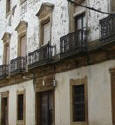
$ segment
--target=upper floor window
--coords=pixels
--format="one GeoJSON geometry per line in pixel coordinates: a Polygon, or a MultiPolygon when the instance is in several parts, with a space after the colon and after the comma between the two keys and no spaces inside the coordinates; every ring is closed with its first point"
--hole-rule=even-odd
{"type": "Polygon", "coordinates": [[[16,29],[18,33],[18,56],[25,57],[27,54],[27,22],[23,21],[21,21],[17,27],[16,28],[16,29]]]}
{"type": "Polygon", "coordinates": [[[25,57],[26,55],[27,48],[26,41],[26,34],[20,37],[20,44],[19,42],[20,46],[19,44],[20,48],[19,52],[21,57],[25,57]]]}
{"type": "Polygon", "coordinates": [[[51,38],[51,34],[50,36],[51,30],[50,19],[46,19],[48,20],[44,20],[46,21],[42,23],[41,26],[41,33],[42,31],[41,42],[43,43],[40,43],[44,45],[47,44],[49,41],[50,43],[51,38]]]}
{"type": "Polygon", "coordinates": [[[11,0],[6,0],[6,15],[8,15],[11,9],[11,0]]]}
{"type": "Polygon", "coordinates": [[[2,39],[4,44],[3,58],[3,64],[9,64],[10,56],[10,39],[11,35],[9,33],[5,33],[2,39]]]}
{"type": "Polygon", "coordinates": [[[86,27],[86,26],[85,13],[81,14],[75,17],[75,31],[78,30],[80,30],[86,27]]]}
{"type": "Polygon", "coordinates": [[[38,11],[37,16],[39,17],[40,23],[39,31],[40,37],[40,41],[39,39],[40,43],[40,47],[42,45],[48,44],[46,43],[51,42],[51,32],[52,18],[52,13],[54,6],[53,4],[47,3],[43,3],[41,6],[40,10],[38,11]]]}
{"type": "Polygon", "coordinates": [[[9,53],[10,51],[9,44],[5,44],[4,47],[4,64],[9,64],[9,55],[10,57],[9,53]]]}

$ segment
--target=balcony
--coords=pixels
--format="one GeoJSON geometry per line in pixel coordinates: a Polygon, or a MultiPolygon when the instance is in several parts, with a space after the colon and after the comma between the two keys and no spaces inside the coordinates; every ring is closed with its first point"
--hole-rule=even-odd
{"type": "Polygon", "coordinates": [[[0,79],[1,79],[5,78],[8,74],[8,65],[0,65],[0,79]]]}
{"type": "Polygon", "coordinates": [[[82,52],[85,52],[87,48],[87,32],[85,28],[83,29],[75,31],[77,32],[70,33],[60,38],[60,58],[64,58],[75,55],[82,52]]]}
{"type": "Polygon", "coordinates": [[[50,63],[53,59],[53,55],[55,55],[55,48],[56,50],[55,46],[53,46],[49,43],[43,46],[39,49],[38,49],[33,52],[29,53],[27,58],[28,62],[28,64],[29,68],[33,68],[36,67],[50,63]]]}
{"type": "Polygon", "coordinates": [[[16,58],[12,60],[11,59],[10,66],[10,74],[13,75],[19,73],[25,72],[26,68],[26,59],[23,57],[18,57],[16,58]]]}
{"type": "Polygon", "coordinates": [[[100,40],[105,42],[110,41],[111,41],[115,40],[115,15],[109,15],[109,16],[101,20],[100,19],[101,32],[101,36],[100,40]]]}

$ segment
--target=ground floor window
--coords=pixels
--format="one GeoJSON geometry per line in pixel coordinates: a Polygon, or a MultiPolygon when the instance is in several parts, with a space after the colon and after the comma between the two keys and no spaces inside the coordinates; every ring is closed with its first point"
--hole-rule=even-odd
{"type": "Polygon", "coordinates": [[[25,100],[25,91],[18,91],[17,94],[17,125],[20,124],[18,125],[22,124],[20,125],[25,125],[25,113],[26,109],[25,100]]]}
{"type": "Polygon", "coordinates": [[[84,89],[84,85],[75,85],[72,87],[73,89],[72,88],[73,92],[73,121],[76,121],[74,122],[79,121],[77,122],[81,121],[85,121],[85,95],[84,91],[85,93],[84,89]]]}
{"type": "Polygon", "coordinates": [[[80,79],[74,80],[73,78],[70,82],[71,88],[71,97],[70,95],[71,99],[71,124],[74,123],[79,124],[81,122],[85,124],[83,125],[87,125],[88,115],[88,105],[87,101],[88,103],[87,98],[88,100],[87,95],[87,78],[83,78],[85,79],[80,79]]]}
{"type": "Polygon", "coordinates": [[[9,94],[8,92],[5,92],[1,94],[1,124],[4,125],[8,125],[8,104],[9,96],[8,98],[9,94]]]}
{"type": "Polygon", "coordinates": [[[23,94],[19,94],[18,97],[18,103],[17,101],[18,105],[17,118],[17,120],[23,120],[24,108],[24,95],[23,94]]]}
{"type": "Polygon", "coordinates": [[[112,70],[111,75],[111,89],[112,103],[112,117],[113,125],[115,124],[115,70],[112,70]]]}

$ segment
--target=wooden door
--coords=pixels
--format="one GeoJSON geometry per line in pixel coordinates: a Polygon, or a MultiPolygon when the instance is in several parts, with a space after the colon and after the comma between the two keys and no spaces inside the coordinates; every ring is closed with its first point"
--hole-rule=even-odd
{"type": "Polygon", "coordinates": [[[20,53],[21,55],[19,56],[25,57],[26,55],[27,46],[26,45],[26,35],[25,35],[21,37],[20,44],[20,53]]]}
{"type": "Polygon", "coordinates": [[[37,125],[54,125],[54,99],[53,92],[44,92],[37,95],[37,97],[36,102],[37,100],[37,117],[35,118],[37,118],[36,122],[37,120],[37,125]]]}
{"type": "Polygon", "coordinates": [[[1,113],[1,121],[2,125],[8,125],[8,98],[7,97],[3,97],[2,100],[1,105],[2,103],[1,108],[2,112],[1,113]]]}
{"type": "Polygon", "coordinates": [[[115,73],[113,73],[112,76],[111,81],[112,79],[111,83],[112,82],[111,86],[112,96],[112,113],[113,121],[113,125],[115,125],[115,73]]]}

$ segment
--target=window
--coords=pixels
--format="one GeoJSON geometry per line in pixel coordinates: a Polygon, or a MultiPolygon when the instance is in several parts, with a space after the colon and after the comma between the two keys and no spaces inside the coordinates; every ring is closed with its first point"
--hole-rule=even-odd
{"type": "Polygon", "coordinates": [[[10,0],[6,0],[6,14],[9,14],[11,7],[11,1],[10,0]]]}
{"type": "Polygon", "coordinates": [[[17,120],[24,120],[24,95],[23,94],[19,94],[18,96],[17,103],[18,104],[17,109],[17,120]]]}
{"type": "Polygon", "coordinates": [[[8,124],[9,114],[8,110],[9,108],[9,92],[8,91],[6,92],[2,92],[1,95],[1,124],[4,125],[8,125],[9,123],[8,124]]]}
{"type": "Polygon", "coordinates": [[[73,120],[74,122],[85,121],[85,104],[84,89],[84,85],[77,85],[73,86],[73,120]]]}
{"type": "Polygon", "coordinates": [[[50,20],[48,19],[49,20],[45,20],[41,25],[42,37],[41,35],[42,39],[41,44],[44,45],[48,43],[49,41],[50,43],[50,28],[51,30],[50,24],[50,20]]]}
{"type": "Polygon", "coordinates": [[[70,103],[71,109],[71,115],[70,113],[71,119],[71,125],[74,125],[76,122],[76,125],[80,123],[82,123],[82,125],[87,125],[88,121],[88,105],[87,101],[88,103],[87,98],[87,77],[86,77],[82,79],[78,79],[74,80],[75,79],[70,80],[71,89],[70,90],[71,100],[70,98],[71,102],[71,105],[70,103]]]}
{"type": "Polygon", "coordinates": [[[40,44],[39,44],[41,48],[41,45],[45,45],[46,44],[50,41],[51,43],[51,32],[52,18],[52,14],[54,6],[54,5],[50,3],[44,2],[41,6],[37,14],[35,15],[38,16],[40,24],[39,31],[40,35],[39,39],[40,37],[40,44]]]}
{"type": "Polygon", "coordinates": [[[78,30],[84,29],[86,26],[85,13],[82,14],[75,17],[75,31],[78,30]]]}
{"type": "Polygon", "coordinates": [[[27,31],[28,23],[24,21],[20,21],[20,22],[16,28],[15,30],[17,31],[18,35],[18,51],[17,49],[18,53],[18,56],[25,57],[27,52],[27,31]]]}
{"type": "Polygon", "coordinates": [[[113,125],[115,124],[115,69],[112,69],[111,72],[111,89],[112,103],[112,119],[113,125]]]}
{"type": "Polygon", "coordinates": [[[3,63],[4,65],[9,64],[10,54],[10,44],[11,34],[7,32],[5,32],[2,39],[3,41],[4,48],[3,53],[3,63]]]}
{"type": "Polygon", "coordinates": [[[25,35],[21,37],[20,38],[20,51],[19,49],[20,53],[20,56],[25,57],[26,55],[26,47],[27,49],[26,44],[26,35],[25,35]]]}
{"type": "Polygon", "coordinates": [[[9,55],[10,51],[9,44],[8,43],[4,45],[4,64],[9,64],[9,59],[10,53],[9,55]]]}
{"type": "Polygon", "coordinates": [[[86,40],[86,19],[85,21],[86,17],[85,19],[85,13],[84,13],[82,14],[81,14],[75,17],[75,31],[78,35],[78,42],[79,40],[82,45],[83,45],[83,42],[81,42],[86,40]]]}

